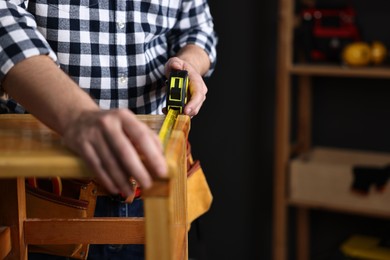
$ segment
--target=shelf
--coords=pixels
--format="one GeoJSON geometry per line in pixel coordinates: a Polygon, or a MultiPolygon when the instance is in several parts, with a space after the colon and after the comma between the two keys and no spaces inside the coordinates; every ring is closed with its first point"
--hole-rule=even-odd
{"type": "Polygon", "coordinates": [[[355,68],[344,66],[337,65],[303,64],[293,64],[290,68],[290,73],[296,75],[320,76],[349,77],[354,77],[377,78],[386,78],[390,79],[390,67],[373,67],[355,68]]]}
{"type": "Polygon", "coordinates": [[[311,150],[292,159],[289,165],[289,192],[287,201],[289,205],[299,206],[307,208],[319,208],[337,211],[355,213],[379,217],[390,217],[390,206],[388,202],[390,199],[390,187],[387,183],[387,166],[390,161],[390,153],[362,150],[337,148],[331,147],[313,147],[311,150]],[[378,183],[378,178],[372,177],[371,179],[367,177],[368,172],[374,176],[384,176],[383,183],[378,183]],[[380,189],[377,189],[377,185],[381,185],[380,189]]]}
{"type": "Polygon", "coordinates": [[[330,203],[320,203],[316,202],[314,203],[309,201],[294,199],[288,199],[287,202],[288,205],[300,208],[306,208],[322,210],[332,211],[336,212],[354,214],[376,218],[384,218],[388,219],[390,216],[389,212],[378,211],[380,210],[374,211],[369,211],[364,209],[360,209],[336,206],[334,204],[330,203]]]}

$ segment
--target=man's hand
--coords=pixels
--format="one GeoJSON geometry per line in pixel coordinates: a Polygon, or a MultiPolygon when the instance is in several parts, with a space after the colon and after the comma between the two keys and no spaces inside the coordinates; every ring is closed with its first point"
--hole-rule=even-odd
{"type": "Polygon", "coordinates": [[[206,73],[210,66],[210,61],[205,51],[197,46],[195,45],[187,45],[178,53],[177,57],[173,57],[169,59],[165,66],[165,74],[168,79],[171,70],[187,70],[189,79],[189,92],[188,94],[189,98],[184,110],[184,114],[188,115],[192,117],[198,114],[205,100],[208,89],[202,77],[206,73]]]}
{"type": "Polygon", "coordinates": [[[149,188],[152,184],[152,179],[151,175],[158,177],[162,177],[166,176],[167,168],[161,143],[157,135],[147,126],[143,122],[139,121],[133,113],[126,109],[115,109],[116,110],[86,112],[80,115],[65,131],[63,137],[67,146],[80,155],[96,174],[97,179],[111,194],[120,193],[127,196],[133,192],[129,179],[132,175],[143,188],[149,188]]]}

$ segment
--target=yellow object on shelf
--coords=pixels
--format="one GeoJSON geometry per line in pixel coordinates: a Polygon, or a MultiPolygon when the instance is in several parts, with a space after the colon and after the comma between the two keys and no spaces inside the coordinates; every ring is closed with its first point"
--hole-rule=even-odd
{"type": "Polygon", "coordinates": [[[342,56],[343,61],[348,65],[353,66],[364,66],[369,65],[369,64],[371,60],[371,49],[369,44],[364,42],[356,42],[348,45],[343,49],[342,56]]]}
{"type": "Polygon", "coordinates": [[[381,243],[381,239],[376,237],[358,235],[354,235],[341,245],[341,250],[346,256],[355,258],[359,259],[374,260],[390,260],[390,247],[382,246],[381,243]]]}
{"type": "Polygon", "coordinates": [[[342,53],[342,59],[345,64],[350,66],[357,67],[366,66],[370,64],[379,65],[383,63],[387,57],[388,52],[386,46],[380,41],[374,41],[370,44],[365,42],[357,42],[351,43],[345,46],[342,53]]]}
{"type": "Polygon", "coordinates": [[[385,45],[382,42],[378,41],[374,41],[371,45],[371,60],[373,64],[382,64],[386,58],[387,56],[387,49],[385,45]]]}

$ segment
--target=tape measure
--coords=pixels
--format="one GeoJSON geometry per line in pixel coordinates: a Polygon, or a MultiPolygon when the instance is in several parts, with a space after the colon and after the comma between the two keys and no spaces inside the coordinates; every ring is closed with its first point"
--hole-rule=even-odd
{"type": "Polygon", "coordinates": [[[159,137],[165,149],[166,144],[175,123],[178,115],[183,113],[184,108],[187,101],[187,93],[189,81],[188,76],[188,72],[185,70],[173,70],[170,74],[168,81],[167,96],[166,104],[167,110],[167,114],[165,118],[162,126],[159,133],[159,137]]]}
{"type": "Polygon", "coordinates": [[[172,109],[179,110],[179,113],[182,113],[184,108],[187,101],[187,92],[189,80],[188,79],[188,72],[185,70],[175,70],[171,72],[168,82],[167,97],[167,108],[168,112],[172,109]]]}

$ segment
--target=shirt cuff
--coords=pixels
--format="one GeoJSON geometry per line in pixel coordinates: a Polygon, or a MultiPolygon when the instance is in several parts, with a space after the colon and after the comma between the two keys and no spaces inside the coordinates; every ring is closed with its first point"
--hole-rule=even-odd
{"type": "Polygon", "coordinates": [[[217,59],[216,48],[217,43],[218,39],[214,31],[207,32],[203,31],[199,31],[197,32],[193,32],[186,35],[182,35],[178,44],[173,46],[172,50],[175,55],[180,49],[189,44],[193,44],[198,46],[204,50],[207,54],[209,58],[210,62],[210,68],[203,77],[210,77],[214,71],[217,59]]]}

